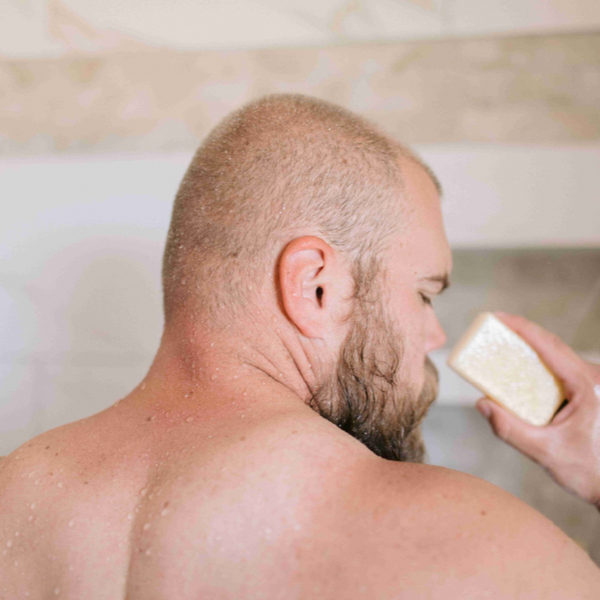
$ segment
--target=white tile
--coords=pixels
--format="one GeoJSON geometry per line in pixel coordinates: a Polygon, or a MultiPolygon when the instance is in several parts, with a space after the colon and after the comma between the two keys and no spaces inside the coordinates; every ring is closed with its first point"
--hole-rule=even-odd
{"type": "Polygon", "coordinates": [[[359,7],[357,9],[340,15],[337,26],[329,26],[333,33],[342,33],[350,38],[376,40],[409,39],[427,37],[435,37],[441,34],[443,30],[443,21],[440,0],[436,0],[429,4],[425,2],[399,2],[395,0],[372,0],[350,5],[359,7]]]}
{"type": "Polygon", "coordinates": [[[115,31],[147,44],[178,49],[225,48],[321,43],[328,38],[319,25],[290,12],[283,10],[274,3],[251,0],[221,0],[217,1],[175,0],[149,3],[145,0],[104,0],[100,3],[94,0],[63,0],[64,5],[99,31],[115,31]]]}
{"type": "Polygon", "coordinates": [[[484,2],[480,0],[451,0],[450,11],[452,32],[459,35],[476,35],[505,32],[526,32],[592,30],[600,25],[600,2],[596,0],[488,0],[484,2]]]}
{"type": "Polygon", "coordinates": [[[27,289],[27,275],[20,276],[0,272],[0,362],[10,361],[16,356],[31,352],[36,346],[41,323],[41,316],[27,289]]]}
{"type": "Polygon", "coordinates": [[[12,58],[34,57],[56,55],[60,54],[63,50],[59,44],[52,40],[48,33],[47,26],[47,9],[46,0],[4,0],[0,5],[0,56],[12,58]]]}
{"type": "Polygon", "coordinates": [[[187,156],[159,158],[95,160],[3,161],[0,165],[0,193],[12,210],[0,219],[0,259],[0,283],[4,286],[0,296],[0,330],[6,334],[0,344],[0,356],[22,352],[40,355],[46,360],[65,353],[121,353],[143,355],[155,352],[162,328],[162,307],[160,273],[162,255],[174,194],[189,160],[187,156]]]}
{"type": "Polygon", "coordinates": [[[89,416],[107,408],[132,391],[145,376],[150,366],[150,361],[129,367],[80,367],[67,363],[43,367],[44,387],[43,393],[39,400],[39,418],[43,432],[89,416]]]}
{"type": "Polygon", "coordinates": [[[597,217],[600,201],[598,197],[600,186],[600,143],[582,144],[577,145],[543,146],[476,144],[454,144],[417,147],[425,161],[431,166],[441,181],[445,193],[442,206],[449,242],[455,247],[575,246],[598,246],[600,242],[600,229],[597,217]]]}
{"type": "Polygon", "coordinates": [[[332,44],[342,40],[363,39],[406,39],[437,36],[443,32],[443,0],[364,0],[356,2],[340,0],[223,0],[218,1],[176,0],[149,3],[144,0],[105,0],[101,3],[91,0],[63,0],[64,7],[70,11],[50,15],[57,21],[53,29],[58,32],[61,44],[70,44],[74,50],[93,51],[114,50],[119,42],[116,36],[121,36],[123,43],[136,43],[184,50],[332,44]],[[78,36],[68,33],[73,29],[78,29],[78,36]],[[65,19],[74,21],[63,24],[57,22],[65,19]]]}
{"type": "Polygon", "coordinates": [[[0,456],[4,456],[10,453],[25,442],[41,432],[43,427],[37,405],[37,395],[39,394],[42,374],[40,368],[34,364],[20,364],[17,360],[10,363],[0,363],[0,456]]]}

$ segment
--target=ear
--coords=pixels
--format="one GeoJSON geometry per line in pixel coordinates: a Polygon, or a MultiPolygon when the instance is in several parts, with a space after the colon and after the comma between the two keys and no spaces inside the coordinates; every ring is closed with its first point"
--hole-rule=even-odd
{"type": "Polygon", "coordinates": [[[332,310],[336,301],[336,292],[340,289],[342,275],[339,269],[339,260],[333,248],[319,237],[313,236],[303,236],[288,243],[281,254],[279,264],[279,273],[280,291],[284,309],[288,316],[304,336],[311,338],[324,338],[332,325],[332,310]]]}

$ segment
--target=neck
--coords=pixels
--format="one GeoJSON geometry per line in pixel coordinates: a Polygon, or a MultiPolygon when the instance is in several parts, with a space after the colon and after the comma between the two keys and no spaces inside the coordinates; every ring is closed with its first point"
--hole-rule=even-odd
{"type": "Polygon", "coordinates": [[[244,402],[279,404],[283,406],[305,405],[315,389],[325,367],[316,355],[321,341],[302,338],[289,323],[279,322],[273,315],[271,328],[258,320],[242,327],[230,328],[220,332],[198,327],[196,322],[179,322],[166,327],[155,359],[145,379],[135,391],[142,402],[150,401],[172,406],[188,406],[196,404],[200,398],[214,408],[225,399],[235,397],[244,402]]]}

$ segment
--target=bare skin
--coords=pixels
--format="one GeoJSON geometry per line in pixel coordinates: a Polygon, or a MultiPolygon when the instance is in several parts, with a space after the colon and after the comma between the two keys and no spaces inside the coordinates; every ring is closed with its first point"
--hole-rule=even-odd
{"type": "MultiPolygon", "coordinates": [[[[103,412],[37,436],[0,462],[0,598],[139,599],[319,599],[598,598],[600,573],[585,553],[543,516],[495,486],[456,471],[432,466],[383,460],[305,404],[309,386],[329,372],[345,333],[341,320],[349,287],[345,264],[327,243],[309,232],[288,245],[279,264],[280,303],[274,297],[245,324],[226,336],[210,334],[198,317],[165,332],[159,351],[146,379],[131,394],[103,412]]],[[[419,390],[425,385],[424,358],[446,341],[432,308],[422,300],[439,292],[442,284],[426,278],[451,271],[451,259],[435,187],[421,168],[412,163],[405,166],[408,199],[413,202],[411,229],[392,250],[387,312],[408,339],[401,375],[419,390]]],[[[581,378],[580,371],[565,370],[573,380],[581,378]]]]}

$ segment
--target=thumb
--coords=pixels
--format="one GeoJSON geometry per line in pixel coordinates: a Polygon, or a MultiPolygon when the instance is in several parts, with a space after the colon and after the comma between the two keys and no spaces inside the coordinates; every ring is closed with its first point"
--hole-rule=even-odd
{"type": "Polygon", "coordinates": [[[489,422],[496,436],[535,461],[541,463],[546,455],[546,447],[547,433],[544,427],[535,426],[526,422],[488,398],[477,401],[476,407],[479,411],[489,422]]]}

